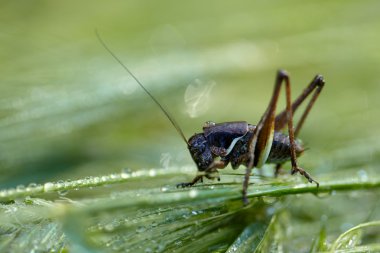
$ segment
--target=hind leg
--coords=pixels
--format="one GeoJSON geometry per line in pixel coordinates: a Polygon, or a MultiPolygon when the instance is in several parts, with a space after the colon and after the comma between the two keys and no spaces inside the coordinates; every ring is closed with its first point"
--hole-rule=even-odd
{"type": "MultiPolygon", "coordinates": [[[[297,137],[310,111],[318,97],[323,88],[325,83],[323,77],[320,75],[316,75],[309,85],[305,88],[303,92],[297,97],[292,104],[291,108],[293,113],[297,110],[300,105],[304,102],[304,100],[308,98],[310,94],[314,94],[313,95],[308,104],[301,117],[299,122],[298,122],[294,132],[294,137],[297,137]]],[[[286,125],[287,122],[286,109],[280,113],[276,116],[275,123],[275,130],[278,131],[282,130],[286,125]]],[[[275,177],[277,177],[281,171],[283,163],[279,163],[281,164],[276,164],[275,177]]]]}

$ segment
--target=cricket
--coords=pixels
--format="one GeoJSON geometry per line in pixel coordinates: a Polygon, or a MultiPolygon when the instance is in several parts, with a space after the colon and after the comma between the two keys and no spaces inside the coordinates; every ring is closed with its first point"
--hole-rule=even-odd
{"type": "Polygon", "coordinates": [[[298,165],[297,159],[305,150],[301,142],[297,137],[308,115],[324,86],[325,82],[322,75],[316,75],[299,96],[292,103],[291,98],[291,85],[290,78],[287,72],[283,70],[277,71],[273,92],[266,110],[256,125],[250,124],[245,121],[215,123],[210,121],[205,123],[203,127],[203,132],[197,133],[187,139],[179,125],[162,105],[126,66],[109,48],[96,31],[96,35],[100,43],[136,82],[155,103],[165,115],[185,142],[192,158],[199,171],[192,181],[177,184],[177,187],[190,187],[199,182],[203,182],[203,177],[220,180],[218,170],[225,168],[229,163],[235,170],[241,165],[246,167],[243,183],[242,198],[244,204],[248,205],[247,191],[251,174],[253,168],[260,168],[266,163],[275,164],[275,176],[278,175],[284,163],[291,161],[291,175],[299,173],[305,177],[311,183],[315,183],[319,188],[319,183],[311,177],[309,173],[298,165]],[[311,94],[311,97],[297,124],[293,128],[293,115],[299,107],[311,94]],[[277,104],[282,86],[285,86],[286,108],[276,115],[277,104]],[[287,126],[287,135],[283,132],[287,126]]]}

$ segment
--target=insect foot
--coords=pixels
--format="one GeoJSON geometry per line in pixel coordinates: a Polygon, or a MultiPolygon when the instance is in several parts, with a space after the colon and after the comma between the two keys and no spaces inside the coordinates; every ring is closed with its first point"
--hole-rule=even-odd
{"type": "Polygon", "coordinates": [[[190,187],[192,186],[199,181],[203,182],[203,176],[201,175],[196,176],[191,182],[186,182],[180,183],[176,185],[177,188],[182,187],[180,188],[190,187]]]}
{"type": "Polygon", "coordinates": [[[249,202],[247,195],[247,189],[243,189],[242,192],[242,197],[243,205],[246,206],[250,203],[249,202]]]}
{"type": "Polygon", "coordinates": [[[291,174],[293,175],[297,173],[298,172],[302,175],[311,183],[316,183],[318,189],[319,185],[319,183],[311,177],[309,173],[308,173],[303,169],[299,167],[294,167],[293,169],[292,167],[291,174]]]}
{"type": "Polygon", "coordinates": [[[181,182],[183,183],[179,183],[175,186],[178,188],[184,188],[193,186],[195,184],[192,182],[181,182]]]}
{"type": "Polygon", "coordinates": [[[322,75],[318,74],[315,78],[317,85],[323,87],[325,83],[324,77],[322,75]]]}

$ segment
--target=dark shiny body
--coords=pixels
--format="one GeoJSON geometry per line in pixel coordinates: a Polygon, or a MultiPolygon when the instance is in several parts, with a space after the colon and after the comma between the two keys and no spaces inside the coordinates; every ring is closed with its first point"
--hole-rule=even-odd
{"type": "MultiPolygon", "coordinates": [[[[255,132],[256,126],[243,121],[239,122],[227,122],[217,124],[210,122],[203,128],[204,132],[193,135],[189,140],[189,148],[193,158],[201,172],[209,168],[215,158],[219,157],[226,167],[227,163],[231,163],[233,169],[237,169],[241,165],[247,165],[244,158],[248,151],[248,143],[252,136],[255,132]]],[[[278,164],[291,160],[291,146],[289,136],[275,130],[269,154],[266,158],[264,162],[278,164]]],[[[297,156],[301,155],[304,150],[300,141],[296,140],[296,154],[297,156]]]]}

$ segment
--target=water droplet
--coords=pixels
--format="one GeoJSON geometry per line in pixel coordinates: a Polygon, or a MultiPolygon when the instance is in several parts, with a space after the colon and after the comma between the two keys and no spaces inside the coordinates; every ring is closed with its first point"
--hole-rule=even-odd
{"type": "Polygon", "coordinates": [[[198,194],[197,190],[192,189],[192,190],[189,191],[189,197],[191,198],[195,198],[198,194]]]}
{"type": "Polygon", "coordinates": [[[122,173],[125,173],[129,174],[133,171],[129,168],[123,168],[122,171],[122,173]]]}
{"type": "Polygon", "coordinates": [[[7,196],[12,195],[16,192],[15,189],[11,188],[7,190],[7,195],[9,195],[7,196]]]}
{"type": "Polygon", "coordinates": [[[110,178],[114,180],[114,179],[118,179],[120,177],[116,174],[112,174],[111,173],[110,178]]]}
{"type": "Polygon", "coordinates": [[[48,182],[44,184],[44,191],[47,192],[53,191],[55,189],[55,185],[53,183],[49,182],[48,182]]]}
{"type": "Polygon", "coordinates": [[[64,196],[67,195],[69,191],[67,190],[62,190],[58,191],[58,193],[60,196],[64,196]]]}
{"type": "Polygon", "coordinates": [[[149,176],[153,177],[156,176],[156,170],[152,169],[150,169],[149,172],[149,176]]]}
{"type": "Polygon", "coordinates": [[[121,178],[126,179],[131,177],[131,170],[128,168],[124,169],[122,169],[121,174],[121,178]]]}
{"type": "Polygon", "coordinates": [[[23,185],[18,185],[16,188],[17,192],[21,192],[25,190],[25,186],[23,185]]]}
{"type": "Polygon", "coordinates": [[[114,228],[113,224],[109,223],[110,224],[106,224],[104,227],[105,230],[110,232],[114,230],[114,228]]]}
{"type": "Polygon", "coordinates": [[[28,188],[33,188],[37,187],[37,184],[35,183],[30,183],[28,186],[28,188]]]}
{"type": "Polygon", "coordinates": [[[362,169],[358,171],[357,174],[360,180],[361,181],[363,182],[368,181],[368,175],[366,171],[362,169]]]}
{"type": "Polygon", "coordinates": [[[64,187],[65,183],[63,180],[59,180],[58,182],[57,180],[56,187],[59,188],[64,187]]]}

